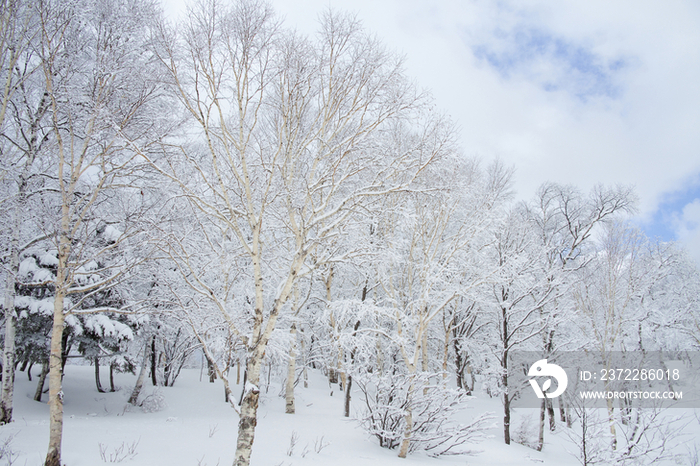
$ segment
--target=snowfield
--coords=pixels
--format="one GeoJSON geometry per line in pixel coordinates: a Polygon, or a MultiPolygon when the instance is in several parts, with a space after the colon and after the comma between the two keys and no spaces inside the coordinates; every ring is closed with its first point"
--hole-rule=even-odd
{"type": "MultiPolygon", "coordinates": [[[[63,460],[67,466],[91,466],[108,463],[138,465],[205,466],[233,464],[237,429],[237,415],[225,401],[222,381],[209,383],[205,373],[200,382],[200,369],[185,369],[173,387],[157,387],[156,394],[160,393],[165,402],[161,410],[147,413],[126,403],[136,378],[130,374],[116,374],[119,390],[114,393],[98,393],[95,387],[93,367],[68,364],[64,381],[65,422],[64,427],[63,460]]],[[[474,455],[433,458],[421,453],[412,454],[406,459],[397,458],[397,451],[383,449],[361,429],[356,421],[342,417],[343,400],[341,392],[334,385],[333,394],[322,374],[311,371],[308,390],[297,386],[296,415],[284,414],[284,398],[280,396],[281,384],[272,383],[267,391],[263,388],[251,464],[262,466],[322,465],[349,466],[378,465],[386,466],[425,465],[526,465],[531,464],[576,465],[580,462],[568,451],[575,451],[575,446],[567,437],[565,427],[559,426],[556,434],[546,433],[546,444],[542,453],[518,444],[503,445],[501,422],[489,432],[490,438],[473,447],[474,455]]],[[[8,445],[13,454],[11,464],[34,466],[43,465],[49,434],[48,405],[33,401],[39,367],[33,368],[33,382],[29,382],[25,373],[17,371],[14,422],[0,427],[0,443],[13,436],[8,445]]],[[[474,398],[464,415],[470,417],[485,411],[493,411],[500,420],[501,402],[484,394],[474,398]]],[[[513,433],[517,432],[523,416],[530,416],[532,435],[536,434],[537,410],[516,410],[513,433]]],[[[689,415],[686,440],[691,444],[698,432],[698,419],[689,415]]],[[[688,453],[695,450],[685,445],[671,464],[691,464],[688,453]]],[[[142,397],[155,391],[147,380],[142,397]]],[[[354,411],[360,409],[359,393],[354,393],[354,411]]]]}

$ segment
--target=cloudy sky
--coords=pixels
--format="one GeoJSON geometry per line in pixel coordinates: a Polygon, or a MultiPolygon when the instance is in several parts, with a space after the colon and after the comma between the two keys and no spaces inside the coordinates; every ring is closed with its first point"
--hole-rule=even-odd
{"type": "Polygon", "coordinates": [[[696,0],[564,1],[476,0],[273,0],[272,5],[288,26],[313,34],[319,12],[328,7],[355,12],[369,31],[377,34],[388,46],[405,55],[407,73],[433,94],[438,105],[458,123],[464,153],[490,159],[496,156],[516,169],[515,187],[519,199],[530,199],[539,185],[546,181],[572,184],[587,192],[595,183],[633,185],[640,199],[637,222],[651,236],[682,241],[700,264],[700,3],[696,0]]]}

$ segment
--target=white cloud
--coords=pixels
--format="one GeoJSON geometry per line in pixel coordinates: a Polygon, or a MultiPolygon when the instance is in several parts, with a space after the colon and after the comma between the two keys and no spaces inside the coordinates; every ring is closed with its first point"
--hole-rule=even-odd
{"type": "MultiPolygon", "coordinates": [[[[585,190],[598,183],[635,185],[640,197],[642,214],[653,212],[665,192],[672,191],[691,174],[700,172],[700,131],[700,54],[699,4],[691,0],[670,2],[546,1],[510,2],[408,1],[330,1],[334,8],[356,10],[366,26],[392,47],[407,53],[407,71],[433,92],[439,106],[447,110],[461,127],[465,153],[498,156],[517,167],[516,187],[521,197],[530,197],[541,182],[551,180],[578,185],[585,190]],[[517,53],[528,51],[513,42],[521,39],[530,40],[530,49],[539,45],[543,48],[509,76],[473,52],[480,46],[501,52],[501,57],[517,59],[517,53]],[[547,79],[555,85],[546,89],[547,79]]],[[[302,21],[310,31],[317,11],[329,5],[327,1],[301,2],[293,0],[276,0],[275,4],[295,25],[302,21]]]]}

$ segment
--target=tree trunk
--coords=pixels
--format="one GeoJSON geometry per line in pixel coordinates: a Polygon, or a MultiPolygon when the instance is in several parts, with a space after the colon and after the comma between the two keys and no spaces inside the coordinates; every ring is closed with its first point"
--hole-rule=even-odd
{"type": "Polygon", "coordinates": [[[202,381],[204,366],[204,356],[203,356],[201,365],[200,366],[200,374],[199,379],[200,383],[202,381]]]}
{"type": "Polygon", "coordinates": [[[111,362],[109,367],[110,369],[109,373],[110,385],[110,392],[114,392],[116,391],[114,381],[114,377],[115,363],[111,362]]]}
{"type": "Polygon", "coordinates": [[[61,234],[61,251],[59,255],[59,264],[56,282],[56,292],[54,300],[54,308],[52,334],[49,361],[49,400],[50,434],[48,450],[44,466],[61,466],[61,453],[63,418],[62,365],[63,356],[62,343],[65,317],[63,308],[67,278],[67,269],[66,265],[69,245],[67,235],[61,234]]]}
{"type": "Polygon", "coordinates": [[[95,380],[97,391],[100,393],[104,393],[104,391],[101,386],[100,376],[99,365],[99,357],[95,356],[94,358],[95,376],[95,380]]]}
{"type": "MultiPolygon", "coordinates": [[[[339,369],[341,367],[342,353],[342,349],[339,348],[337,361],[336,362],[336,367],[331,366],[328,370],[328,376],[329,386],[335,383],[338,383],[339,369]]],[[[328,275],[324,281],[326,292],[326,303],[332,303],[332,289],[333,271],[333,267],[330,267],[328,275]]],[[[333,335],[338,335],[336,327],[336,319],[332,311],[330,314],[330,325],[333,335]]]]}
{"type": "Polygon", "coordinates": [[[14,381],[15,369],[15,335],[16,315],[14,303],[15,298],[16,274],[19,268],[20,240],[20,230],[26,206],[28,185],[28,180],[30,176],[30,171],[38,151],[38,131],[39,122],[44,116],[48,108],[45,95],[38,105],[37,110],[31,123],[26,154],[26,160],[18,181],[17,202],[14,207],[11,239],[5,287],[4,315],[5,319],[5,334],[3,351],[2,388],[0,398],[0,425],[12,422],[14,381]]]}
{"type": "Polygon", "coordinates": [[[173,361],[166,361],[164,368],[163,384],[165,387],[170,386],[172,386],[171,379],[170,381],[172,368],[173,361]]]}
{"type": "Polygon", "coordinates": [[[588,466],[589,464],[587,454],[588,456],[588,450],[587,446],[588,434],[587,432],[588,428],[588,424],[587,409],[584,407],[582,407],[581,412],[581,423],[582,429],[581,442],[582,462],[583,466],[588,466]]]}
{"type": "MultiPolygon", "coordinates": [[[[345,398],[344,413],[344,417],[349,417],[350,411],[351,394],[352,384],[352,376],[348,373],[347,380],[347,385],[345,388],[345,398]]],[[[361,323],[358,319],[354,326],[352,336],[354,341],[354,339],[361,323]]],[[[350,356],[351,365],[354,365],[356,350],[353,346],[350,356]]],[[[363,302],[366,295],[366,286],[363,292],[363,302]]]]}
{"type": "Polygon", "coordinates": [[[247,361],[244,379],[247,374],[242,401],[234,466],[249,466],[250,460],[257,422],[257,411],[260,393],[259,388],[260,374],[262,355],[255,352],[247,361]]]}
{"type": "Polygon", "coordinates": [[[450,335],[451,334],[450,330],[446,330],[444,338],[443,355],[442,369],[443,375],[443,379],[446,379],[448,375],[448,368],[449,348],[451,340],[450,335]]]}
{"type": "Polygon", "coordinates": [[[156,337],[154,334],[151,341],[151,351],[150,355],[151,359],[151,378],[153,386],[157,386],[157,362],[156,341],[156,337]]]}
{"type": "Polygon", "coordinates": [[[62,349],[61,364],[61,379],[65,371],[65,366],[67,362],[69,353],[73,343],[73,339],[70,338],[70,331],[68,327],[65,327],[63,333],[61,344],[62,349]]]}
{"type": "Polygon", "coordinates": [[[542,451],[544,440],[544,428],[546,413],[546,403],[545,399],[542,399],[541,403],[539,420],[538,437],[538,442],[536,448],[537,451],[542,451]]]}
{"type": "MultiPolygon", "coordinates": [[[[404,432],[404,437],[401,444],[398,456],[401,458],[406,458],[409,450],[412,433],[413,425],[413,419],[411,406],[409,405],[406,410],[405,419],[406,426],[404,432]]],[[[413,381],[412,381],[409,387],[409,397],[411,396],[410,393],[412,393],[415,387],[413,381]]]]}
{"type": "Polygon", "coordinates": [[[352,376],[348,375],[347,381],[347,385],[345,393],[344,413],[344,417],[349,417],[350,411],[351,398],[352,380],[352,376]]]}
{"type": "Polygon", "coordinates": [[[246,369],[244,370],[243,379],[243,386],[241,391],[241,395],[238,404],[240,406],[242,406],[244,398],[246,392],[247,376],[247,361],[246,363],[246,369]]]}
{"type": "Polygon", "coordinates": [[[565,403],[563,399],[563,397],[559,397],[559,404],[560,418],[561,422],[566,422],[566,412],[565,403]]]}
{"type": "Polygon", "coordinates": [[[266,393],[268,393],[271,382],[272,364],[272,359],[268,357],[267,372],[267,373],[266,393]]]}
{"type": "Polygon", "coordinates": [[[144,381],[146,374],[148,362],[150,354],[149,348],[150,346],[147,342],[144,349],[144,356],[137,380],[133,390],[128,401],[131,404],[135,406],[137,403],[138,397],[143,386],[144,381]]]}
{"type": "MultiPolygon", "coordinates": [[[[15,222],[11,245],[10,258],[10,263],[7,269],[4,306],[5,328],[3,355],[2,378],[2,390],[0,398],[0,425],[8,423],[12,421],[14,383],[15,367],[15,328],[16,316],[14,303],[15,297],[15,287],[16,275],[19,265],[19,218],[20,214],[19,211],[15,213],[15,222]]],[[[21,191],[19,196],[22,197],[21,191]]]]}
{"type": "Polygon", "coordinates": [[[210,383],[214,383],[216,379],[216,370],[214,364],[213,360],[212,362],[207,356],[208,373],[209,381],[210,383]]]}
{"type": "Polygon", "coordinates": [[[421,356],[422,364],[422,372],[429,372],[428,342],[428,331],[427,324],[424,333],[423,331],[422,345],[421,349],[422,353],[422,358],[421,356]]]}
{"type": "Polygon", "coordinates": [[[461,345],[459,342],[458,338],[454,337],[453,340],[453,345],[455,353],[455,365],[456,379],[457,387],[461,389],[465,389],[464,376],[464,364],[461,349],[461,345]]]}
{"type": "Polygon", "coordinates": [[[466,364],[467,375],[468,373],[469,379],[467,385],[467,394],[471,395],[474,390],[475,384],[475,378],[473,369],[470,363],[468,361],[466,364]]]}
{"type": "Polygon", "coordinates": [[[403,439],[400,447],[399,456],[401,458],[406,458],[409,450],[411,433],[413,426],[413,422],[412,411],[408,408],[405,418],[406,426],[403,439]]]}
{"type": "Polygon", "coordinates": [[[511,418],[510,407],[510,398],[507,392],[503,394],[504,400],[503,402],[504,406],[504,443],[509,446],[511,441],[510,434],[510,422],[511,418]]]}
{"type": "Polygon", "coordinates": [[[261,366],[270,336],[275,327],[280,309],[288,298],[294,284],[294,280],[303,262],[303,256],[296,257],[287,281],[274,302],[267,321],[264,326],[263,308],[263,285],[261,264],[258,252],[259,238],[255,233],[253,240],[253,264],[255,279],[255,319],[251,341],[253,345],[248,350],[245,375],[248,379],[244,384],[235,457],[235,466],[249,466],[257,421],[257,413],[260,391],[259,387],[261,366]]]}
{"type": "Polygon", "coordinates": [[[615,428],[614,411],[613,403],[612,399],[607,399],[607,403],[608,419],[609,426],[611,439],[611,449],[616,450],[617,445],[616,426],[615,428]]]}
{"type": "MultiPolygon", "coordinates": [[[[428,350],[428,327],[429,321],[424,324],[419,324],[419,334],[422,334],[421,341],[422,342],[420,347],[421,355],[421,368],[424,373],[426,373],[429,371],[428,350]]],[[[426,395],[428,394],[428,389],[427,385],[423,389],[423,394],[426,395]]],[[[425,314],[427,314],[427,308],[426,306],[425,314]]]]}
{"type": "MultiPolygon", "coordinates": [[[[59,239],[58,262],[55,281],[55,290],[52,329],[49,360],[49,419],[50,423],[49,434],[49,442],[45,466],[61,466],[61,453],[63,418],[63,399],[62,382],[64,359],[64,326],[65,322],[64,301],[70,281],[68,265],[69,254],[71,250],[69,201],[64,198],[62,204],[61,227],[59,239]]],[[[59,173],[61,173],[63,164],[59,163],[59,173]]],[[[61,161],[64,153],[61,153],[61,161]]]]}
{"type": "Polygon", "coordinates": [[[511,398],[508,389],[508,374],[507,353],[503,356],[502,366],[503,370],[502,381],[503,390],[504,390],[503,396],[504,418],[504,440],[505,444],[510,445],[511,440],[510,431],[511,412],[510,407],[511,398]]]}
{"type": "Polygon", "coordinates": [[[292,324],[290,331],[292,341],[289,352],[289,356],[288,371],[286,383],[286,394],[285,392],[286,403],[285,412],[288,414],[295,414],[295,405],[294,390],[296,370],[296,356],[295,352],[296,340],[296,325],[292,324]]]}
{"type": "Polygon", "coordinates": [[[12,291],[9,290],[9,283],[6,289],[5,304],[5,333],[3,357],[2,378],[2,394],[0,398],[0,425],[12,422],[14,377],[15,373],[14,369],[15,347],[15,331],[14,288],[14,273],[8,273],[8,282],[12,281],[12,291]]]}
{"type": "Polygon", "coordinates": [[[511,397],[508,390],[508,363],[509,345],[508,316],[508,308],[501,306],[502,317],[501,342],[503,348],[501,365],[502,367],[502,379],[504,416],[504,440],[505,444],[510,445],[511,438],[510,433],[510,426],[511,416],[510,407],[511,397]]]}
{"type": "Polygon", "coordinates": [[[48,362],[42,363],[42,368],[38,382],[37,387],[34,398],[35,401],[41,402],[41,400],[44,388],[46,378],[49,371],[49,367],[48,362]]]}
{"type": "Polygon", "coordinates": [[[344,366],[343,362],[345,357],[344,352],[341,348],[339,351],[339,355],[337,363],[337,372],[339,375],[339,385],[341,390],[345,390],[347,378],[347,375],[345,371],[343,366],[344,366]]]}
{"type": "Polygon", "coordinates": [[[549,428],[552,433],[556,430],[556,425],[555,412],[553,404],[553,400],[550,398],[545,398],[548,415],[549,417],[549,428]]]}
{"type": "Polygon", "coordinates": [[[300,329],[301,333],[300,343],[301,347],[301,351],[303,367],[302,372],[303,370],[303,378],[304,388],[308,388],[308,366],[306,356],[305,340],[303,330],[304,328],[300,329]]]}

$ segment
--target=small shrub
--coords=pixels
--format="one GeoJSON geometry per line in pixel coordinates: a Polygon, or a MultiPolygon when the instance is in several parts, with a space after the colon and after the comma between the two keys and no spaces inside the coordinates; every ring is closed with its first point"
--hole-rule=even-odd
{"type": "Polygon", "coordinates": [[[532,419],[532,415],[528,415],[521,418],[512,436],[514,442],[531,448],[536,449],[537,444],[535,428],[532,419]]]}
{"type": "Polygon", "coordinates": [[[296,431],[292,431],[291,437],[290,438],[290,442],[289,446],[287,450],[287,456],[292,456],[294,451],[294,449],[298,441],[298,435],[296,431]]]}
{"type": "Polygon", "coordinates": [[[11,444],[16,434],[9,434],[0,444],[0,460],[4,460],[6,465],[11,466],[19,454],[19,453],[14,451],[11,444]]]}
{"type": "Polygon", "coordinates": [[[319,453],[325,448],[330,445],[330,442],[324,442],[324,436],[319,437],[321,438],[316,438],[316,440],[314,440],[314,450],[317,454],[319,453]]]}
{"type": "Polygon", "coordinates": [[[412,412],[413,425],[409,433],[410,437],[409,451],[424,451],[432,456],[466,453],[460,446],[469,443],[473,443],[483,438],[485,430],[492,427],[490,421],[495,417],[490,413],[483,414],[467,425],[456,424],[452,419],[455,412],[465,407],[468,396],[462,391],[451,389],[440,383],[431,385],[431,380],[442,380],[438,374],[424,373],[402,374],[379,376],[369,374],[355,378],[363,394],[365,413],[359,421],[364,429],[379,440],[380,446],[393,449],[400,445],[406,432],[406,413],[412,412]]]}
{"type": "Polygon", "coordinates": [[[100,452],[100,456],[103,462],[115,463],[119,463],[124,461],[133,459],[137,454],[136,450],[141,439],[139,439],[128,444],[124,442],[119,446],[114,448],[110,451],[108,451],[108,446],[98,442],[98,447],[100,452]]]}
{"type": "Polygon", "coordinates": [[[147,413],[151,413],[161,411],[167,407],[167,404],[165,400],[165,397],[161,391],[157,386],[151,394],[145,397],[142,401],[140,405],[143,412],[147,413]]]}

